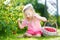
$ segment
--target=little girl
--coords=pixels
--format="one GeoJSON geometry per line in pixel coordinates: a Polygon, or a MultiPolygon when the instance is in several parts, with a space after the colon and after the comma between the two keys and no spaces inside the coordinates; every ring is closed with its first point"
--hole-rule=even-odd
{"type": "Polygon", "coordinates": [[[22,24],[21,24],[19,19],[18,21],[18,25],[20,29],[22,29],[26,26],[28,26],[28,28],[25,34],[26,36],[31,37],[32,36],[41,37],[42,33],[42,31],[40,21],[42,21],[46,22],[48,20],[44,17],[42,17],[37,14],[34,10],[33,6],[31,4],[27,4],[23,9],[24,14],[25,18],[22,22],[22,24]]]}

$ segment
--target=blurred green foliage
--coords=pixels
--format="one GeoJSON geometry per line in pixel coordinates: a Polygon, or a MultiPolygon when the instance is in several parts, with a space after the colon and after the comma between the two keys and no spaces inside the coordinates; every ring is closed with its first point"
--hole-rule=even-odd
{"type": "Polygon", "coordinates": [[[0,3],[0,33],[2,33],[3,32],[9,34],[14,32],[12,31],[16,32],[18,30],[18,26],[17,21],[18,18],[23,19],[23,15],[22,10],[23,5],[16,6],[18,5],[16,4],[17,2],[17,0],[16,1],[12,1],[9,7],[9,5],[4,5],[3,2],[5,1],[1,0],[0,3]],[[16,3],[12,3],[15,2],[16,2],[16,3]],[[14,4],[14,5],[13,6],[13,4],[14,4]]]}
{"type": "MultiPolygon", "coordinates": [[[[48,12],[46,13],[44,13],[44,9],[45,5],[41,4],[39,4],[38,5],[37,0],[27,0],[29,1],[25,0],[11,0],[10,4],[9,5],[5,5],[2,3],[6,0],[0,0],[0,33],[3,34],[1,33],[5,34],[3,33],[12,34],[13,33],[14,35],[17,31],[18,34],[18,32],[22,33],[22,32],[26,31],[27,28],[23,29],[25,31],[23,31],[18,28],[17,19],[20,18],[22,20],[24,18],[22,10],[23,10],[23,6],[29,3],[31,3],[34,7],[35,11],[39,13],[40,15],[45,17],[48,18],[49,18],[49,16],[48,12]]],[[[47,10],[46,9],[46,11],[47,11],[47,10]]],[[[59,20],[59,22],[60,22],[60,21],[59,20]]],[[[43,24],[43,23],[42,22],[42,24],[43,24]]]]}

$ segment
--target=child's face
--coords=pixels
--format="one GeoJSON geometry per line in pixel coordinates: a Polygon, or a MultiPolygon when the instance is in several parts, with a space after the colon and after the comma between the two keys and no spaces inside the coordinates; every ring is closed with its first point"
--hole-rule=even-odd
{"type": "Polygon", "coordinates": [[[30,19],[31,18],[33,17],[33,13],[34,13],[32,8],[27,8],[29,9],[25,10],[25,14],[26,18],[30,19]]]}

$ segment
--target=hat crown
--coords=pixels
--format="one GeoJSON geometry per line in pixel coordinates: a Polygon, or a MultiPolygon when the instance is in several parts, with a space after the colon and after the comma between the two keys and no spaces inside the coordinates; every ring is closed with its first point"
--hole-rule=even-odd
{"type": "Polygon", "coordinates": [[[33,8],[32,4],[26,4],[28,5],[24,6],[23,11],[29,7],[33,8]]]}

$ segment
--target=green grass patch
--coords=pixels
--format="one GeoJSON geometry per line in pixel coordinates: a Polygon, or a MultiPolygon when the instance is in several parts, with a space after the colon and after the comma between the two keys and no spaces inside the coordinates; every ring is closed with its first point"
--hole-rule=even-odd
{"type": "MultiPolygon", "coordinates": [[[[2,35],[0,36],[0,40],[60,40],[60,37],[52,36],[54,37],[47,36],[49,37],[44,37],[44,36],[37,38],[32,38],[34,37],[28,38],[29,37],[23,38],[18,38],[16,37],[22,34],[13,34],[15,35],[11,34],[13,35],[2,35]]],[[[60,34],[60,28],[58,31],[58,34],[60,34]]]]}

